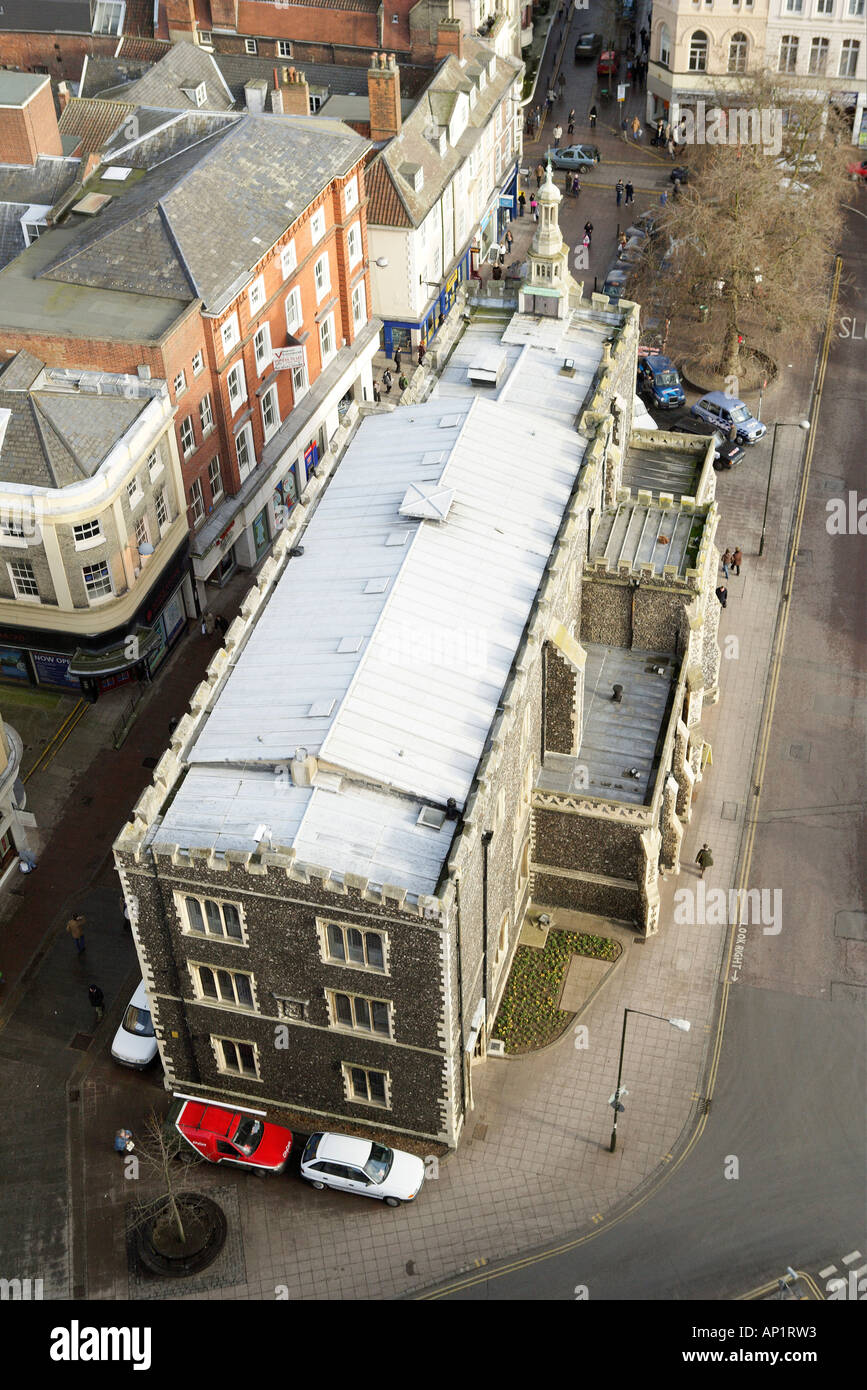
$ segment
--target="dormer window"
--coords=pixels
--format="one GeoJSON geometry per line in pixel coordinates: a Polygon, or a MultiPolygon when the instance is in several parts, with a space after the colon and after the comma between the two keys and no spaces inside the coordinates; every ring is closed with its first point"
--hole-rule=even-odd
{"type": "Polygon", "coordinates": [[[207,94],[206,91],[206,82],[201,82],[195,89],[194,94],[195,106],[200,107],[205,104],[207,94]]]}
{"type": "Polygon", "coordinates": [[[415,164],[405,163],[400,166],[399,172],[402,178],[407,182],[414,192],[420,192],[423,187],[424,179],[424,172],[422,166],[415,164]]]}

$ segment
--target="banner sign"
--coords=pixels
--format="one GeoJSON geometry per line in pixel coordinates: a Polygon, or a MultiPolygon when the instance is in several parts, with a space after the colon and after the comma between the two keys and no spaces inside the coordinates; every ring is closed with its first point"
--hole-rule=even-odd
{"type": "Polygon", "coordinates": [[[287,347],[274,350],[273,355],[273,365],[276,370],[288,370],[303,367],[304,363],[304,347],[287,347]]]}

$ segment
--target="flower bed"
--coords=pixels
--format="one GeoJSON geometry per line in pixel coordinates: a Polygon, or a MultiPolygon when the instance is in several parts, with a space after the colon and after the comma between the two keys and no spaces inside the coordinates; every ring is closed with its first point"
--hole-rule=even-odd
{"type": "Polygon", "coordinates": [[[621,952],[617,943],[605,937],[568,931],[550,931],[544,949],[518,946],[492,1036],[502,1040],[508,1054],[540,1048],[553,1041],[565,1031],[574,1015],[557,1007],[565,974],[572,956],[578,954],[613,962],[621,952]]]}

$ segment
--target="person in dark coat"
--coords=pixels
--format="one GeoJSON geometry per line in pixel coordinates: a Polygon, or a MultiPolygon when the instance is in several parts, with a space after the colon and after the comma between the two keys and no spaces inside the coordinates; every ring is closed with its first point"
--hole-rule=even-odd
{"type": "Polygon", "coordinates": [[[103,992],[99,986],[91,984],[88,991],[89,1001],[95,1012],[97,1021],[101,1020],[104,1014],[104,997],[103,992]]]}
{"type": "Polygon", "coordinates": [[[727,589],[725,586],[716,587],[715,593],[722,608],[725,609],[727,605],[727,589]]]}
{"type": "Polygon", "coordinates": [[[419,367],[423,366],[424,360],[426,353],[426,348],[424,342],[419,342],[418,349],[418,365],[419,367]]]}
{"type": "Polygon", "coordinates": [[[584,232],[588,239],[588,247],[592,242],[593,226],[592,221],[588,220],[584,226],[584,232]]]}
{"type": "Polygon", "coordinates": [[[392,387],[392,376],[387,367],[383,373],[382,383],[385,388],[386,394],[390,394],[392,387]]]}
{"type": "Polygon", "coordinates": [[[591,130],[595,129],[597,118],[597,109],[595,105],[590,107],[589,116],[589,122],[591,130]]]}
{"type": "Polygon", "coordinates": [[[399,347],[394,350],[393,360],[396,372],[400,372],[401,366],[401,352],[399,347]]]}
{"type": "Polygon", "coordinates": [[[373,383],[373,395],[374,403],[381,403],[381,395],[378,384],[375,380],[373,383]]]}
{"type": "Polygon", "coordinates": [[[732,552],[731,561],[732,567],[736,575],[739,576],[741,571],[741,566],[743,558],[741,547],[736,546],[732,552]]]}
{"type": "Polygon", "coordinates": [[[522,218],[525,214],[525,206],[526,200],[524,192],[520,190],[518,197],[519,214],[522,218]]]}
{"type": "Polygon", "coordinates": [[[704,842],[696,858],[696,863],[700,869],[700,877],[703,878],[706,869],[713,866],[714,863],[712,853],[708,844],[704,842]]]}
{"type": "Polygon", "coordinates": [[[628,180],[625,185],[625,201],[626,205],[634,203],[634,188],[631,180],[628,180]]]}

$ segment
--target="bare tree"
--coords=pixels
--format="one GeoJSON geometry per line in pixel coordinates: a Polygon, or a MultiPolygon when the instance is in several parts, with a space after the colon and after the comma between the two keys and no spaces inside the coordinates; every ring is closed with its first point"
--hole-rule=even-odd
{"type": "Polygon", "coordinates": [[[191,1208],[188,1199],[181,1208],[178,1202],[180,1196],[188,1197],[193,1171],[203,1160],[176,1130],[168,1131],[162,1120],[152,1111],[146,1123],[146,1140],[136,1144],[136,1156],[148,1175],[158,1183],[158,1191],[152,1196],[139,1198],[135,1205],[132,1221],[135,1227],[153,1224],[163,1219],[170,1227],[179,1246],[185,1243],[184,1212],[190,1214],[191,1208]]]}
{"type": "Polygon", "coordinates": [[[685,153],[689,179],[661,212],[659,229],[642,259],[627,294],[671,319],[675,334],[704,305],[709,322],[707,366],[724,377],[738,377],[743,367],[742,343],[749,337],[751,350],[772,333],[780,346],[819,326],[826,310],[829,271],[841,231],[846,162],[842,123],[835,110],[766,77],[742,81],[737,97],[738,114],[714,118],[702,134],[706,143],[689,144],[685,153]]]}

